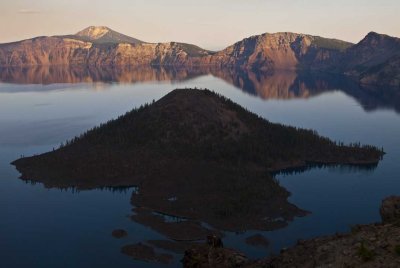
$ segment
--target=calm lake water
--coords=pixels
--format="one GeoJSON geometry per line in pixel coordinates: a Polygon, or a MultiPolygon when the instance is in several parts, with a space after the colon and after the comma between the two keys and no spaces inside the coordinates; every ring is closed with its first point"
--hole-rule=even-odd
{"type": "MultiPolygon", "coordinates": [[[[388,195],[400,194],[399,162],[400,158],[400,95],[392,90],[361,88],[344,78],[321,75],[315,76],[290,73],[262,74],[215,70],[171,70],[146,68],[131,70],[90,70],[82,68],[77,70],[46,70],[38,69],[0,70],[0,225],[0,267],[158,267],[153,263],[139,262],[121,254],[119,249],[124,245],[154,239],[164,239],[162,235],[129,219],[132,207],[129,200],[133,189],[119,190],[95,190],[79,192],[71,190],[46,189],[40,184],[28,184],[18,179],[19,173],[9,163],[22,155],[30,155],[48,151],[62,142],[92,127],[122,114],[140,105],[160,98],[175,88],[189,87],[208,88],[230,98],[248,109],[273,122],[317,130],[322,135],[346,142],[359,142],[383,147],[387,153],[376,169],[368,170],[345,167],[315,168],[302,173],[277,176],[282,185],[292,193],[290,202],[312,213],[307,217],[297,218],[285,228],[263,233],[270,241],[269,249],[247,246],[245,239],[258,231],[249,231],[241,234],[227,233],[224,242],[226,246],[237,248],[252,257],[264,257],[294,244],[297,240],[348,231],[353,224],[379,222],[379,206],[382,199],[388,195]],[[127,229],[129,236],[121,240],[114,239],[110,232],[117,228],[127,229]]],[[[169,267],[179,266],[179,255],[169,267]]]]}

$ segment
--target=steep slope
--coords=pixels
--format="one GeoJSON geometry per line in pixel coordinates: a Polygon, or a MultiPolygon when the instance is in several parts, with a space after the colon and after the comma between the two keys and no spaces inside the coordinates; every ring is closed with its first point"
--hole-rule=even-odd
{"type": "Polygon", "coordinates": [[[400,55],[400,39],[381,34],[370,32],[366,37],[357,44],[346,50],[345,57],[345,61],[343,65],[344,70],[349,73],[356,74],[360,74],[368,70],[369,68],[380,65],[386,62],[393,57],[400,55]]]}
{"type": "Polygon", "coordinates": [[[264,34],[250,37],[238,42],[215,55],[212,61],[224,66],[238,66],[256,70],[278,69],[283,70],[326,68],[337,62],[343,50],[351,46],[352,44],[340,40],[330,39],[308,35],[284,32],[286,33],[264,34]]]}
{"type": "Polygon", "coordinates": [[[371,67],[360,75],[360,80],[362,84],[371,85],[388,85],[388,86],[400,88],[400,54],[390,58],[390,59],[381,64],[371,67]]]}
{"type": "Polygon", "coordinates": [[[40,37],[18,42],[0,45],[0,66],[25,66],[48,65],[71,65],[85,63],[86,57],[93,45],[91,42],[88,42],[70,38],[52,37],[40,37]]]}
{"type": "Polygon", "coordinates": [[[367,84],[391,86],[396,87],[400,87],[400,39],[397,38],[371,32],[364,39],[354,46],[348,49],[344,57],[343,65],[340,66],[345,73],[359,78],[362,84],[367,84]]]}

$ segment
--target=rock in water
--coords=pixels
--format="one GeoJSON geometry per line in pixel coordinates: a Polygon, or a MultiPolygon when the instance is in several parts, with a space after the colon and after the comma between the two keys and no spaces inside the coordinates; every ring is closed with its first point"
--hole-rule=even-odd
{"type": "Polygon", "coordinates": [[[117,229],[112,232],[112,236],[118,239],[123,238],[127,236],[128,236],[128,235],[127,231],[126,231],[122,229],[117,229]]]}
{"type": "Polygon", "coordinates": [[[168,264],[173,258],[173,256],[169,254],[160,254],[155,251],[154,248],[144,244],[140,243],[136,244],[128,245],[122,247],[121,250],[122,253],[131,257],[137,260],[139,260],[151,262],[157,262],[165,264],[168,264]]]}

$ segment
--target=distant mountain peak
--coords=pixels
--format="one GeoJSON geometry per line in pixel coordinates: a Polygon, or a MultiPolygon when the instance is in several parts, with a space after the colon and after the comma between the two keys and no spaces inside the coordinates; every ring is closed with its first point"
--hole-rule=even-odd
{"type": "Polygon", "coordinates": [[[367,36],[379,36],[380,34],[376,32],[372,31],[368,33],[367,36]]]}
{"type": "Polygon", "coordinates": [[[385,34],[378,33],[373,31],[369,32],[360,42],[362,42],[366,40],[373,40],[377,39],[382,40],[397,40],[398,43],[399,38],[390,36],[385,34]]]}
{"type": "Polygon", "coordinates": [[[105,26],[90,26],[75,34],[79,36],[89,37],[90,38],[96,40],[102,37],[113,30],[105,26]]]}
{"type": "Polygon", "coordinates": [[[108,27],[104,26],[90,26],[75,34],[76,37],[82,38],[86,40],[87,39],[90,41],[97,43],[127,43],[136,44],[143,43],[143,41],[137,39],[120,33],[113,30],[108,27]]]}

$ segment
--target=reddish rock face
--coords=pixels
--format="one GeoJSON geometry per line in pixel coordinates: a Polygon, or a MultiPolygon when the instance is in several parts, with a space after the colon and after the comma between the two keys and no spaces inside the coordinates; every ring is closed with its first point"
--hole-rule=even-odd
{"type": "Polygon", "coordinates": [[[215,53],[201,48],[194,45],[174,42],[164,43],[147,43],[116,32],[106,27],[90,27],[74,35],[67,36],[41,37],[8,44],[0,44],[0,66],[82,65],[97,66],[144,66],[149,65],[190,67],[197,66],[231,67],[254,70],[311,70],[326,71],[354,76],[364,84],[371,84],[396,86],[400,85],[400,70],[399,66],[400,46],[400,39],[375,33],[368,34],[362,41],[355,45],[343,41],[302,34],[286,33],[264,34],[250,37],[234,44],[221,51],[215,53]]]}
{"type": "Polygon", "coordinates": [[[294,70],[304,63],[318,66],[327,64],[336,57],[342,47],[347,47],[352,44],[341,41],[321,38],[308,35],[288,33],[264,34],[247,38],[217,53],[211,52],[193,45],[175,42],[151,44],[117,33],[106,27],[90,27],[74,35],[53,37],[43,37],[7,44],[0,45],[0,66],[58,65],[103,65],[114,66],[129,65],[133,66],[148,65],[199,66],[197,65],[232,66],[253,69],[277,69],[294,70]],[[325,46],[320,40],[329,43],[332,47],[325,46]]]}
{"type": "Polygon", "coordinates": [[[209,52],[196,47],[189,47],[185,44],[173,43],[147,44],[148,43],[138,44],[123,43],[117,44],[100,44],[68,38],[54,37],[44,37],[0,46],[0,66],[26,66],[49,65],[66,65],[117,66],[129,65],[133,66],[148,65],[187,65],[200,64],[208,61],[209,52]]]}

